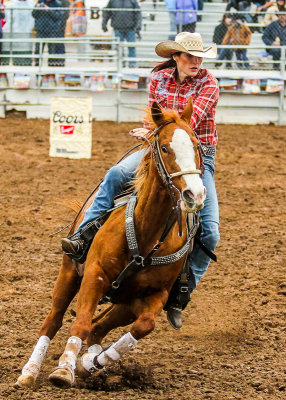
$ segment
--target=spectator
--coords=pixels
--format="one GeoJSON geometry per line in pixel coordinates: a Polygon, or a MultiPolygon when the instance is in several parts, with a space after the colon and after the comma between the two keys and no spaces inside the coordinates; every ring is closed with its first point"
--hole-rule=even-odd
{"type": "MultiPolygon", "coordinates": [[[[276,46],[286,46],[286,13],[278,14],[278,19],[267,26],[263,34],[262,39],[266,45],[272,47],[267,49],[268,53],[273,57],[273,61],[279,61],[281,57],[281,49],[276,46]]],[[[279,63],[273,63],[273,69],[278,70],[280,69],[279,63]]],[[[285,8],[279,8],[279,11],[285,12],[285,8]]]]}
{"type": "Polygon", "coordinates": [[[283,11],[283,7],[286,11],[285,0],[276,0],[276,3],[272,6],[267,9],[265,16],[263,21],[262,21],[265,26],[267,26],[272,22],[277,20],[278,18],[276,14],[279,10],[278,8],[282,9],[283,11]]]}
{"type": "MultiPolygon", "coordinates": [[[[57,37],[61,37],[64,38],[65,34],[66,24],[70,14],[70,1],[68,0],[58,0],[61,1],[61,6],[59,6],[66,9],[61,11],[63,11],[63,17],[62,17],[59,31],[57,37]]],[[[65,44],[63,43],[58,43],[56,44],[55,45],[55,53],[58,54],[65,54],[65,44]]],[[[62,59],[58,59],[58,66],[64,66],[65,64],[65,60],[64,58],[62,59]]]]}
{"type": "Polygon", "coordinates": [[[176,3],[176,9],[179,10],[184,10],[182,11],[177,11],[176,18],[177,29],[177,33],[184,31],[185,32],[189,32],[194,33],[196,29],[197,16],[198,6],[198,0],[177,0],[176,3]]]}
{"type": "MultiPolygon", "coordinates": [[[[217,45],[221,45],[226,33],[231,25],[232,21],[232,17],[230,13],[225,13],[220,24],[216,26],[214,31],[213,38],[213,42],[217,44],[217,45]]],[[[220,48],[222,49],[218,49],[218,55],[217,60],[231,60],[233,56],[233,52],[232,49],[224,49],[220,48]]],[[[231,68],[231,63],[227,61],[226,66],[227,69],[231,68]]],[[[217,62],[214,67],[218,67],[222,65],[222,63],[221,62],[217,62]]]]}
{"type": "MultiPolygon", "coordinates": [[[[198,11],[203,11],[204,5],[204,0],[198,0],[198,11]]],[[[202,15],[200,14],[197,15],[197,20],[198,22],[202,21],[202,15]]]]}
{"type": "MultiPolygon", "coordinates": [[[[23,41],[22,39],[31,39],[34,25],[34,21],[32,15],[32,10],[34,6],[34,0],[10,0],[6,9],[6,22],[3,31],[3,38],[8,39],[20,39],[22,40],[15,42],[7,42],[3,44],[3,54],[26,55],[32,54],[32,43],[23,41]]],[[[32,58],[27,58],[25,57],[21,58],[13,58],[13,65],[32,65],[32,58]]],[[[5,58],[3,61],[4,64],[9,64],[9,58],[5,58]]]]}
{"type": "MultiPolygon", "coordinates": [[[[136,40],[136,34],[140,36],[141,24],[141,10],[137,0],[109,0],[107,5],[103,12],[102,30],[107,33],[107,24],[110,19],[112,28],[113,27],[115,36],[118,37],[120,41],[135,42],[136,40]]],[[[128,58],[136,58],[136,47],[128,47],[128,58]]],[[[129,60],[129,67],[132,68],[136,67],[136,63],[129,60]]]]}
{"type": "MultiPolygon", "coordinates": [[[[225,36],[222,42],[222,45],[230,44],[234,46],[241,45],[249,45],[251,40],[251,36],[252,34],[248,26],[243,23],[241,23],[238,19],[234,19],[225,36]]],[[[236,56],[238,62],[237,63],[238,68],[241,69],[243,68],[250,69],[249,61],[247,55],[247,49],[242,49],[238,48],[234,49],[236,56]],[[243,63],[239,62],[243,60],[243,63]]]]}
{"type": "MultiPolygon", "coordinates": [[[[87,20],[86,15],[85,4],[83,0],[74,0],[72,7],[73,9],[71,15],[72,30],[71,34],[76,37],[80,38],[86,34],[87,28],[87,20]]],[[[77,49],[79,56],[80,56],[79,61],[83,61],[81,57],[87,53],[87,46],[86,41],[80,40],[77,44],[77,49]]]]}
{"type": "MultiPolygon", "coordinates": [[[[2,39],[3,34],[2,29],[5,23],[4,24],[5,18],[4,6],[1,0],[0,7],[0,39],[2,39]]],[[[0,41],[0,54],[2,54],[2,44],[0,41]]],[[[0,57],[0,66],[2,63],[2,61],[0,57]]]]}
{"type": "Polygon", "coordinates": [[[164,0],[167,8],[168,9],[170,24],[170,29],[169,27],[170,32],[168,38],[169,40],[173,40],[175,39],[176,31],[176,0],[164,0]]]}
{"type": "Polygon", "coordinates": [[[228,0],[225,11],[230,11],[232,7],[238,11],[244,11],[248,5],[249,6],[250,6],[251,0],[228,0]]]}
{"type": "MultiPolygon", "coordinates": [[[[255,11],[255,13],[252,18],[252,22],[257,23],[258,23],[258,19],[260,15],[260,13],[264,13],[270,7],[274,5],[274,1],[262,0],[252,0],[252,5],[251,3],[252,9],[252,11],[255,11]]],[[[259,28],[255,29],[259,32],[261,32],[261,28],[259,28]]]]}
{"type": "MultiPolygon", "coordinates": [[[[51,39],[59,37],[61,31],[61,27],[63,23],[64,15],[64,11],[56,9],[62,7],[62,3],[58,0],[38,0],[32,13],[35,20],[36,37],[39,39],[44,38],[51,38],[51,39]]],[[[48,43],[48,50],[49,54],[59,54],[59,48],[57,47],[57,43],[48,43]]],[[[62,60],[55,59],[49,58],[48,63],[49,66],[58,66],[62,64],[62,60]]],[[[40,45],[39,41],[36,45],[35,54],[38,55],[40,54],[40,45]]],[[[44,50],[45,42],[41,42],[41,53],[44,50]]],[[[35,65],[39,65],[39,58],[36,58],[35,65]]]]}

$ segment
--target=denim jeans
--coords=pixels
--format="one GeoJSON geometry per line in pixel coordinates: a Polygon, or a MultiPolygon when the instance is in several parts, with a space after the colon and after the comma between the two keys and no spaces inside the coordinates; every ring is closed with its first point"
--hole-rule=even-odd
{"type": "MultiPolygon", "coordinates": [[[[228,60],[228,61],[232,60],[233,54],[233,50],[231,49],[226,48],[222,49],[218,49],[218,55],[217,60],[228,60]]],[[[232,64],[228,62],[227,63],[228,66],[232,64]]]]}
{"type": "MultiPolygon", "coordinates": [[[[122,31],[117,29],[114,29],[114,33],[116,37],[118,37],[121,42],[125,40],[128,42],[135,42],[136,40],[136,34],[135,30],[122,31]]],[[[133,58],[137,57],[136,56],[136,48],[134,47],[128,47],[128,57],[133,58]]],[[[136,63],[134,62],[129,62],[129,67],[132,68],[136,67],[136,63]]]]}
{"type": "MultiPolygon", "coordinates": [[[[98,217],[105,211],[113,207],[114,197],[119,194],[124,190],[125,186],[134,176],[134,171],[142,159],[146,151],[145,149],[136,152],[132,154],[118,164],[114,166],[109,170],[100,186],[92,204],[87,210],[83,221],[79,227],[78,231],[82,228],[89,222],[98,217]]],[[[204,159],[205,171],[202,179],[207,192],[204,208],[200,212],[200,219],[202,226],[202,234],[201,239],[205,246],[214,252],[219,240],[219,216],[218,203],[214,178],[214,156],[208,155],[203,157],[204,159]]],[[[210,258],[196,245],[189,259],[190,267],[195,279],[194,286],[190,290],[194,289],[206,271],[210,262],[210,258]]]]}
{"type": "Polygon", "coordinates": [[[170,29],[171,34],[169,35],[168,40],[174,40],[176,35],[177,30],[176,23],[176,12],[172,11],[169,11],[170,29]]]}
{"type": "Polygon", "coordinates": [[[249,58],[248,60],[247,54],[247,50],[245,49],[239,49],[235,51],[236,56],[237,60],[237,65],[239,69],[245,68],[250,69],[249,58]],[[245,61],[242,63],[238,61],[240,61],[245,61]]]}
{"type": "MultiPolygon", "coordinates": [[[[220,239],[219,228],[219,209],[214,176],[214,162],[215,156],[207,155],[202,158],[204,159],[205,171],[202,178],[204,186],[206,187],[206,199],[204,204],[204,208],[200,211],[200,220],[202,227],[202,231],[201,240],[203,243],[209,250],[214,251],[220,239]]],[[[211,260],[201,248],[196,244],[188,260],[190,264],[190,268],[194,276],[195,284],[191,281],[191,291],[194,290],[200,280],[203,276],[207,269],[211,260]]]]}

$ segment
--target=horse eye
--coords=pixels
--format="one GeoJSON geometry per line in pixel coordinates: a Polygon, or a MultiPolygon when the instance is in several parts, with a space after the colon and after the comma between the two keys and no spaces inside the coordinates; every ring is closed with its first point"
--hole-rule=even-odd
{"type": "Polygon", "coordinates": [[[164,153],[168,153],[168,149],[166,145],[162,145],[161,148],[161,149],[164,153]]]}

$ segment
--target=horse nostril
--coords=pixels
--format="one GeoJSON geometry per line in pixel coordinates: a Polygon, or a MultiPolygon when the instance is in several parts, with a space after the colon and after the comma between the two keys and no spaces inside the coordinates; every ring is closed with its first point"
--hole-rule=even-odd
{"type": "Polygon", "coordinates": [[[187,190],[183,191],[183,197],[187,202],[192,203],[194,200],[194,195],[191,190],[187,190]]]}

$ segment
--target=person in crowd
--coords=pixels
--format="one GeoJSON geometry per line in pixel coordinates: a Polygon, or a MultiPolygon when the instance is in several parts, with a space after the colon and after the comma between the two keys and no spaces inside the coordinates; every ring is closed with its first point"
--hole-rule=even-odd
{"type": "Polygon", "coordinates": [[[251,1],[252,0],[228,0],[226,7],[226,12],[230,11],[233,7],[235,9],[238,11],[243,11],[247,9],[247,7],[250,7],[251,1]]]}
{"type": "Polygon", "coordinates": [[[285,0],[276,0],[276,3],[272,6],[268,8],[265,14],[265,16],[262,22],[265,26],[265,27],[269,25],[272,22],[277,20],[278,18],[276,14],[278,11],[279,13],[279,8],[282,10],[286,10],[285,0]]]}
{"type": "MultiPolygon", "coordinates": [[[[263,14],[260,14],[266,12],[268,8],[274,5],[274,1],[270,0],[271,1],[265,0],[252,0],[252,5],[251,3],[252,8],[252,12],[253,10],[255,12],[252,17],[252,22],[254,23],[258,23],[260,18],[263,14]]],[[[254,31],[256,30],[260,33],[262,32],[262,28],[258,27],[254,29],[254,31]]]]}
{"type": "MultiPolygon", "coordinates": [[[[228,12],[233,8],[236,10],[240,12],[245,11],[249,11],[251,6],[251,0],[228,0],[226,7],[226,11],[228,12]]],[[[243,21],[244,19],[248,22],[252,22],[252,18],[250,14],[244,14],[240,13],[240,17],[243,21]]]]}
{"type": "MultiPolygon", "coordinates": [[[[232,21],[232,15],[228,13],[225,13],[222,19],[220,24],[216,26],[214,31],[213,38],[213,42],[217,44],[217,45],[221,45],[226,33],[231,25],[232,21]]],[[[218,55],[217,59],[218,61],[215,65],[215,67],[218,67],[222,65],[222,61],[221,63],[220,60],[227,60],[226,67],[227,69],[231,68],[231,64],[228,60],[232,60],[233,54],[233,53],[232,49],[223,48],[219,48],[221,49],[218,49],[218,55]]]]}
{"type": "MultiPolygon", "coordinates": [[[[87,19],[85,7],[85,2],[82,0],[74,0],[72,5],[71,24],[71,34],[76,37],[80,39],[82,39],[86,33],[87,31],[87,19]]],[[[77,50],[80,57],[81,57],[86,54],[88,50],[88,46],[86,42],[81,40],[77,43],[77,50]]],[[[79,61],[83,60],[79,57],[79,61]]]]}
{"type": "MultiPolygon", "coordinates": [[[[5,16],[4,5],[2,1],[0,3],[0,39],[2,39],[3,33],[3,29],[5,18],[5,16]]],[[[0,56],[2,53],[2,42],[0,42],[0,56]]],[[[2,58],[0,58],[0,66],[2,63],[2,58]]]]}
{"type": "MultiPolygon", "coordinates": [[[[32,16],[32,10],[34,6],[34,0],[11,0],[6,7],[6,22],[3,31],[3,38],[8,39],[20,39],[22,40],[11,42],[5,42],[3,46],[3,54],[23,55],[23,56],[32,54],[32,42],[26,42],[21,39],[31,39],[33,34],[34,20],[32,16]]],[[[12,59],[14,65],[32,65],[32,58],[28,57],[16,57],[12,59]]],[[[9,64],[9,58],[5,58],[5,64],[9,64]]]]}
{"type": "Polygon", "coordinates": [[[169,31],[170,29],[170,33],[168,39],[170,40],[174,40],[176,33],[177,29],[176,28],[176,0],[164,0],[169,14],[170,26],[169,31]]]}
{"type": "MultiPolygon", "coordinates": [[[[61,27],[63,23],[64,15],[64,11],[57,9],[62,7],[62,3],[58,0],[38,0],[33,10],[32,15],[35,20],[35,24],[36,34],[37,39],[50,38],[48,39],[58,38],[61,31],[61,27]]],[[[59,54],[59,47],[57,47],[57,43],[48,42],[48,51],[50,55],[59,54]]],[[[62,60],[57,59],[53,58],[49,58],[48,63],[49,66],[59,66],[62,64],[62,60]]],[[[39,56],[40,52],[40,42],[36,43],[35,55],[39,56]]],[[[41,53],[44,50],[45,42],[41,42],[41,53]]],[[[35,61],[35,66],[39,65],[39,57],[37,57],[35,61]]]]}
{"type": "Polygon", "coordinates": [[[182,32],[180,31],[195,32],[196,28],[197,16],[198,4],[198,0],[176,0],[176,8],[177,10],[176,17],[177,33],[182,32]]]}
{"type": "MultiPolygon", "coordinates": [[[[214,251],[219,240],[219,210],[214,177],[216,146],[218,141],[218,137],[215,120],[215,116],[219,95],[218,81],[209,70],[200,67],[204,58],[215,58],[217,52],[216,45],[204,48],[200,33],[180,32],[173,41],[160,42],[155,49],[157,56],[167,59],[154,67],[150,82],[148,107],[152,105],[154,101],[158,102],[163,109],[176,109],[181,115],[191,95],[193,102],[193,112],[190,124],[191,129],[196,133],[204,151],[203,159],[205,171],[202,177],[206,192],[206,198],[204,207],[200,212],[200,218],[202,226],[202,233],[201,240],[210,251],[214,251]]],[[[145,150],[139,150],[126,158],[118,164],[110,169],[102,182],[90,207],[86,210],[84,218],[77,230],[71,237],[62,239],[62,250],[72,258],[77,259],[81,258],[88,243],[93,239],[95,228],[94,221],[102,216],[105,211],[113,207],[114,197],[123,191],[127,184],[134,176],[136,168],[145,154],[145,150]]],[[[187,261],[190,268],[189,292],[193,291],[206,271],[210,262],[210,257],[197,243],[187,261]]],[[[167,312],[168,320],[174,328],[178,329],[182,326],[181,315],[183,304],[172,303],[167,312]]],[[[142,127],[133,129],[130,134],[138,139],[144,138],[149,132],[147,123],[142,127]]]]}
{"type": "MultiPolygon", "coordinates": [[[[57,37],[64,38],[65,34],[66,24],[70,14],[70,1],[68,0],[59,0],[61,3],[61,8],[63,8],[62,13],[63,11],[63,15],[61,19],[61,22],[58,33],[57,32],[57,37]]],[[[58,54],[64,55],[65,53],[65,45],[62,41],[62,43],[56,43],[55,46],[55,53],[58,54]]],[[[60,66],[64,66],[65,64],[65,59],[63,58],[57,60],[57,65],[60,66]]]]}
{"type": "MultiPolygon", "coordinates": [[[[139,4],[137,0],[109,0],[109,1],[106,7],[103,11],[102,30],[107,33],[107,25],[109,20],[111,20],[111,26],[113,27],[115,36],[119,38],[119,41],[136,42],[136,34],[140,35],[141,27],[141,10],[139,4]]],[[[136,58],[136,47],[128,47],[128,58],[136,58]]],[[[129,67],[132,68],[136,67],[136,62],[132,61],[129,61],[129,67]]]]}
{"type": "MultiPolygon", "coordinates": [[[[280,61],[281,55],[281,49],[276,47],[286,45],[286,14],[284,6],[278,8],[279,12],[277,20],[272,22],[266,27],[262,36],[263,42],[268,46],[272,46],[267,48],[267,52],[271,55],[274,61],[280,61]]],[[[273,70],[277,70],[281,69],[279,63],[273,63],[273,70]]]]}
{"type": "MultiPolygon", "coordinates": [[[[198,0],[198,11],[203,11],[204,5],[204,0],[198,0]]],[[[199,13],[197,16],[197,20],[198,22],[202,21],[202,16],[203,18],[202,14],[199,13]]]]}
{"type": "MultiPolygon", "coordinates": [[[[250,44],[252,33],[248,26],[242,22],[237,18],[233,19],[232,23],[224,37],[222,44],[223,45],[231,44],[232,46],[243,45],[245,46],[250,44]]],[[[247,49],[238,48],[233,49],[236,55],[237,61],[237,65],[239,69],[244,69],[242,68],[250,69],[249,61],[247,55],[247,49]]]]}

